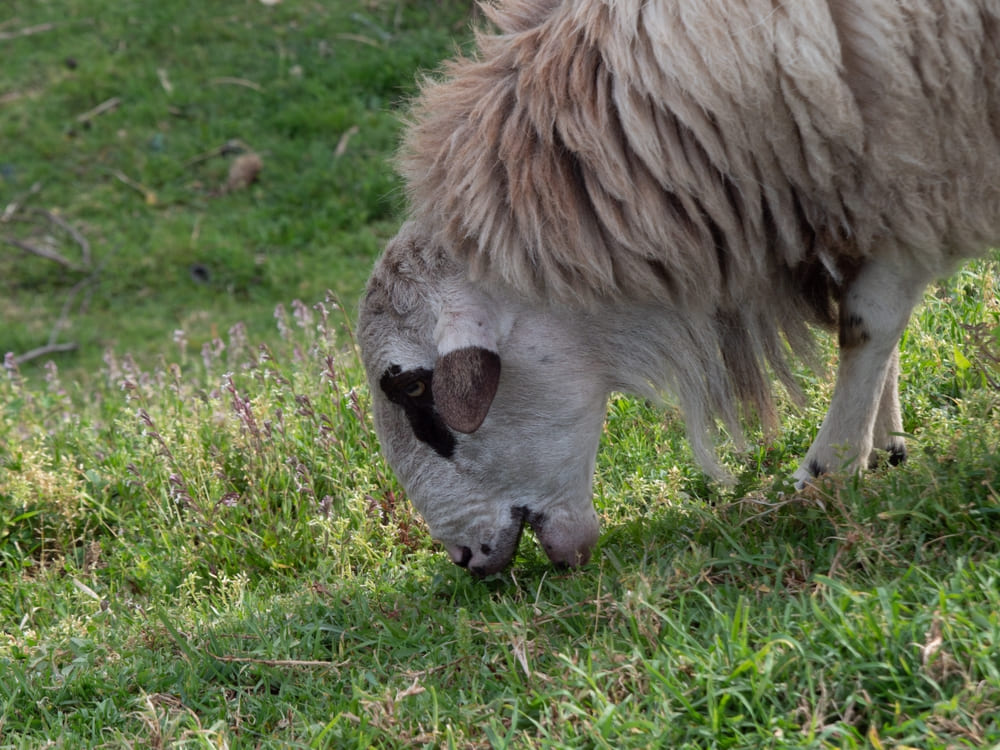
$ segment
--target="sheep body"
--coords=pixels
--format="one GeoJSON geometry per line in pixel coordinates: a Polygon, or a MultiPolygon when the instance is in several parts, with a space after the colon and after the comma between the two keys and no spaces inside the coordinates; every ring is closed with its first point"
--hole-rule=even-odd
{"type": "MultiPolygon", "coordinates": [[[[895,344],[925,284],[1000,240],[1000,2],[996,0],[813,0],[776,4],[769,0],[509,0],[489,12],[499,31],[479,34],[477,56],[449,63],[441,80],[426,82],[412,112],[399,162],[411,204],[410,219],[375,268],[360,319],[362,347],[376,399],[376,425],[398,473],[425,517],[459,558],[467,557],[457,536],[530,524],[557,547],[574,547],[572,522],[543,523],[569,500],[548,501],[521,488],[504,492],[425,478],[426,441],[413,438],[413,406],[384,400],[383,373],[409,363],[438,376],[422,427],[453,434],[451,393],[474,405],[453,436],[453,456],[427,455],[457,465],[489,444],[559,421],[550,411],[536,423],[507,413],[506,400],[538,397],[545,363],[507,373],[515,347],[541,352],[542,342],[524,332],[526,320],[551,327],[586,356],[565,345],[549,360],[592,370],[595,388],[577,382],[592,409],[603,390],[672,391],[682,406],[696,456],[709,471],[719,473],[708,434],[718,418],[738,438],[742,416],[754,410],[768,429],[776,429],[772,375],[796,393],[788,355],[811,356],[811,324],[839,326],[842,356],[831,410],[796,476],[799,481],[839,466],[846,446],[849,468],[865,465],[874,445],[902,458],[895,344]],[[457,485],[477,500],[456,510],[457,485]]],[[[495,480],[500,467],[469,458],[483,485],[495,480]]]]}

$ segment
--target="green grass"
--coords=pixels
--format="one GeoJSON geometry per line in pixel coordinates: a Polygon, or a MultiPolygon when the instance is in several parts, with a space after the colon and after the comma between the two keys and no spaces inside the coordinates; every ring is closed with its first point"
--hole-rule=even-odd
{"type": "Polygon", "coordinates": [[[315,301],[329,288],[353,306],[374,255],[394,228],[401,201],[399,185],[387,163],[397,139],[400,105],[415,91],[415,73],[453,51],[470,18],[470,3],[339,0],[324,3],[289,0],[270,7],[256,0],[185,2],[6,0],[0,12],[0,213],[13,204],[19,206],[0,226],[0,311],[6,324],[0,334],[0,351],[21,354],[56,339],[79,346],[62,364],[87,372],[99,366],[104,348],[115,345],[146,362],[169,343],[172,328],[182,328],[197,347],[241,319],[255,336],[270,332],[272,307],[295,296],[315,301]],[[230,142],[260,155],[264,166],[256,182],[244,190],[223,191],[235,153],[219,153],[230,142]],[[73,270],[15,250],[3,237],[54,249],[81,268],[73,270]],[[52,212],[74,226],[90,244],[89,262],[79,242],[41,212],[52,212]],[[81,123],[79,117],[112,100],[118,105],[81,123]]]}
{"type": "Polygon", "coordinates": [[[385,166],[398,128],[391,108],[412,89],[415,70],[450,52],[469,7],[425,2],[113,4],[61,2],[10,3],[0,33],[58,21],[51,31],[0,42],[3,62],[0,116],[0,211],[42,181],[0,233],[37,243],[47,236],[67,258],[81,246],[35,207],[58,213],[91,240],[94,266],[81,274],[3,250],[4,347],[17,353],[45,343],[73,285],[86,278],[59,337],[81,345],[75,353],[6,367],[0,391],[0,747],[168,747],[967,748],[1000,746],[1000,378],[996,257],[970,266],[929,294],[903,339],[905,420],[913,460],[802,494],[780,493],[822,416],[831,385],[823,373],[807,381],[809,408],[785,407],[783,435],[742,455],[722,449],[739,482],[732,490],[709,483],[693,464],[677,417],[623,397],[611,403],[594,490],[604,532],[592,562],[577,572],[555,571],[530,537],[508,572],[477,582],[436,548],[379,456],[348,318],[374,252],[398,220],[397,186],[385,166]],[[265,159],[260,181],[245,191],[209,195],[225,178],[231,156],[185,162],[237,136],[265,159]],[[112,96],[123,103],[73,136],[74,117],[112,96]],[[114,169],[156,193],[155,203],[114,177],[114,169]],[[210,81],[226,75],[257,82],[262,90],[210,81]],[[359,127],[340,158],[332,155],[353,123],[359,127]],[[193,282],[190,266],[208,266],[208,284],[193,282]],[[168,97],[156,69],[166,69],[174,91],[168,97]],[[324,291],[328,286],[343,299],[346,315],[324,291]]]}
{"type": "MultiPolygon", "coordinates": [[[[379,458],[367,414],[367,399],[346,324],[329,301],[285,313],[281,336],[262,349],[234,329],[223,352],[144,370],[125,357],[108,359],[98,385],[76,393],[52,368],[40,386],[12,371],[2,384],[4,460],[0,500],[0,734],[3,746],[149,746],[734,747],[984,747],[1000,743],[1000,619],[998,394],[969,375],[956,396],[929,395],[906,414],[915,434],[912,462],[801,496],[773,491],[807,445],[807,430],[792,419],[787,442],[743,456],[727,454],[745,492],[708,485],[686,456],[678,421],[625,398],[613,402],[598,470],[597,498],[605,529],[593,563],[574,573],[554,571],[530,539],[508,572],[481,583],[453,565],[433,545],[379,458]]],[[[928,363],[954,349],[954,342],[933,331],[933,297],[912,328],[904,355],[928,363]]],[[[965,276],[987,285],[998,276],[996,264],[983,262],[965,276]]],[[[910,387],[936,382],[937,372],[918,368],[910,387]]],[[[979,299],[958,309],[978,321],[979,299]]]]}

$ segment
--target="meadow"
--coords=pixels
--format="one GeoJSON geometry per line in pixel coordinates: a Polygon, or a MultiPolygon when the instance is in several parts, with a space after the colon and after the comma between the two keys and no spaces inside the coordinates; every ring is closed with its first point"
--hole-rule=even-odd
{"type": "Polygon", "coordinates": [[[555,570],[528,534],[511,569],[480,582],[453,564],[432,541],[379,454],[352,332],[356,302],[373,259],[402,217],[403,201],[390,164],[405,105],[419,74],[466,44],[476,15],[469,2],[426,0],[143,2],[136,0],[8,0],[0,11],[0,350],[6,353],[0,391],[0,747],[761,748],[1000,748],[1000,256],[996,252],[930,289],[902,341],[904,421],[911,447],[910,461],[794,493],[785,480],[809,445],[830,395],[834,348],[819,373],[802,372],[809,405],[782,404],[784,432],[770,443],[751,430],[748,453],[719,445],[736,485],[710,483],[693,462],[676,412],[621,396],[611,401],[594,485],[603,534],[592,562],[576,572],[555,570]]]}

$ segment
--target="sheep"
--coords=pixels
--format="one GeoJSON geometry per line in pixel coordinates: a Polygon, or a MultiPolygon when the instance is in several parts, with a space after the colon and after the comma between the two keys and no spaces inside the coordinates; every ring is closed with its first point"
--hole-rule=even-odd
{"type": "Polygon", "coordinates": [[[621,391],[651,399],[672,392],[683,414],[693,452],[710,476],[722,476],[712,437],[720,424],[739,443],[742,421],[754,413],[770,434],[777,429],[773,382],[798,395],[792,361],[812,361],[816,327],[838,330],[840,358],[830,409],[793,478],[800,487],[826,471],[859,471],[882,450],[893,464],[906,458],[898,391],[898,340],[926,285],[1000,241],[1000,0],[509,0],[486,10],[496,30],[478,33],[476,55],[448,63],[440,79],[425,81],[410,114],[398,162],[410,201],[408,218],[376,264],[360,307],[358,336],[371,393],[375,427],[386,457],[421,516],[454,562],[483,577],[509,565],[527,524],[555,565],[574,566],[588,562],[600,529],[591,498],[593,471],[609,393],[621,391]]]}

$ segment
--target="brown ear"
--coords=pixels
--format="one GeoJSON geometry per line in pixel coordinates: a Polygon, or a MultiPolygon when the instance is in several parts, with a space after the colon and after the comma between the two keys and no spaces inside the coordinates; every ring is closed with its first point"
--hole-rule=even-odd
{"type": "Polygon", "coordinates": [[[432,381],[432,391],[436,408],[446,425],[456,431],[467,434],[476,431],[485,419],[495,395],[499,382],[501,362],[498,353],[479,347],[471,346],[453,350],[437,358],[432,381]]]}

